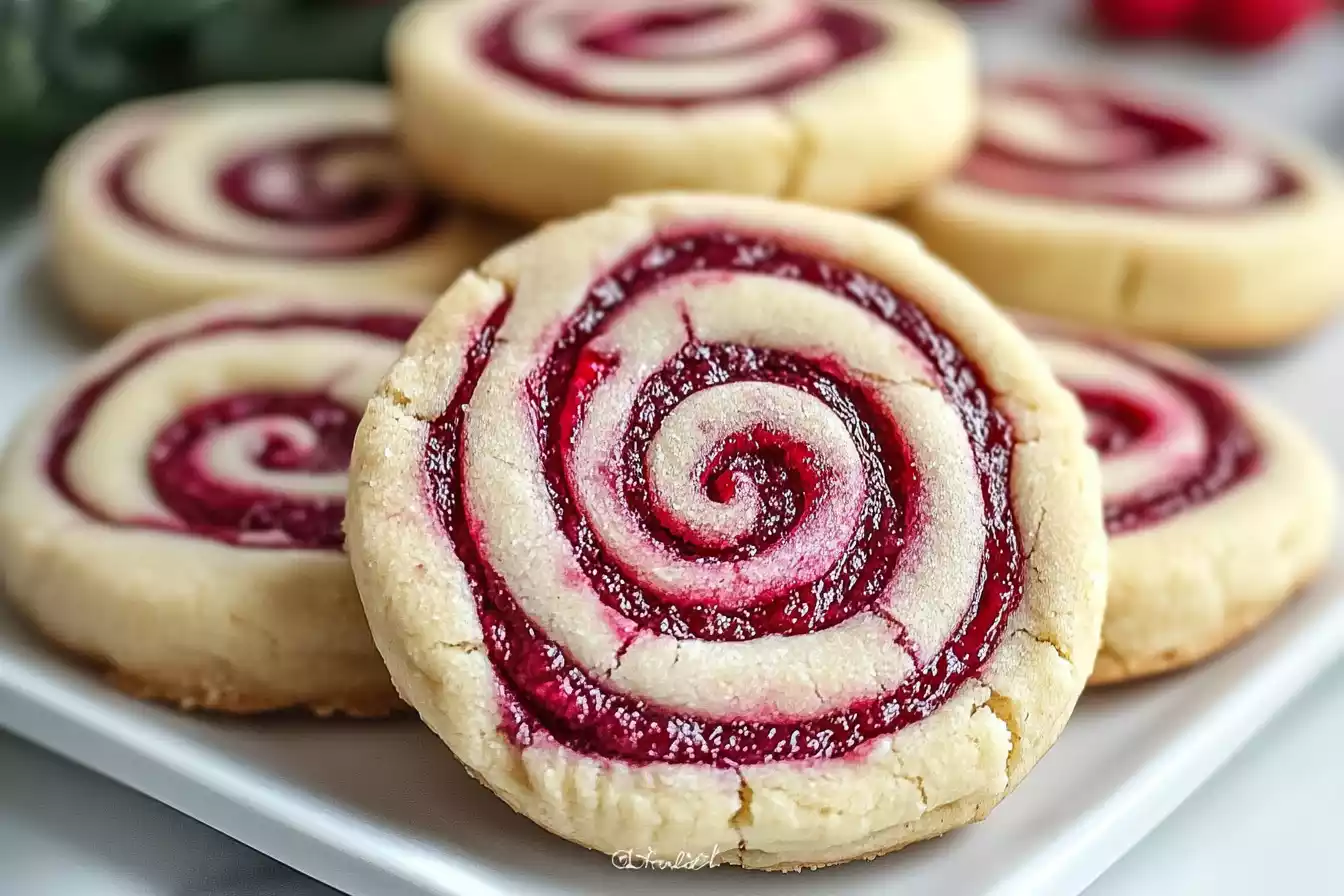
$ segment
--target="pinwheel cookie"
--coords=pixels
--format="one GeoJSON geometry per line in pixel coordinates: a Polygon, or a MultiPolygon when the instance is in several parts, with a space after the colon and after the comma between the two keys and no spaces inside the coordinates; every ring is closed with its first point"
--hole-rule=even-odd
{"type": "Polygon", "coordinates": [[[112,682],[138,696],[167,700],[185,707],[241,712],[303,706],[319,713],[384,714],[400,704],[370,638],[341,541],[349,452],[362,408],[425,310],[428,300],[306,301],[280,298],[222,302],[134,328],[102,350],[21,426],[0,467],[0,576],[15,606],[54,642],[108,667],[112,682]]]}
{"type": "Polygon", "coordinates": [[[513,807],[558,834],[599,850],[708,853],[751,867],[796,868],[874,856],[984,816],[1033,766],[1060,732],[1089,673],[1097,646],[1106,583],[1098,471],[1077,406],[1022,335],[903,231],[866,218],[768,200],[657,195],[623,201],[504,249],[446,293],[383,383],[357,434],[347,528],[352,560],[373,633],[400,690],[471,771],[513,807]]]}
{"type": "Polygon", "coordinates": [[[1024,320],[1064,384],[1076,393],[1088,416],[1091,442],[1101,455],[1106,521],[1110,539],[1110,592],[1094,683],[1116,682],[1181,667],[1212,654],[1254,628],[1323,566],[1332,544],[1336,491],[1332,472],[1321,452],[1299,428],[1269,408],[1240,395],[1212,369],[1175,350],[1093,334],[1037,319],[1024,320]]]}
{"type": "Polygon", "coordinates": [[[968,39],[953,14],[923,0],[625,0],[615,3],[568,0],[426,0],[405,14],[390,38],[390,61],[405,147],[424,173],[447,190],[520,217],[541,220],[593,209],[621,193],[679,188],[781,196],[848,208],[882,209],[959,164],[974,137],[974,80],[968,39]]]}
{"type": "Polygon", "coordinates": [[[908,211],[907,220],[932,249],[1003,304],[1125,329],[1169,341],[1209,347],[1246,347],[1282,342],[1317,324],[1344,300],[1344,265],[1338,264],[1337,237],[1344,228],[1344,181],[1332,162],[1312,149],[1259,140],[1133,93],[1078,78],[1006,80],[987,89],[979,147],[957,177],[922,194],[908,211]]]}
{"type": "Polygon", "coordinates": [[[379,88],[338,83],[218,88],[139,102],[118,108],[90,125],[60,152],[46,176],[44,204],[49,225],[51,267],[65,300],[81,320],[105,333],[231,291],[257,289],[327,295],[375,296],[396,289],[435,294],[506,238],[500,225],[429,195],[416,180],[392,142],[388,96],[379,88]]]}

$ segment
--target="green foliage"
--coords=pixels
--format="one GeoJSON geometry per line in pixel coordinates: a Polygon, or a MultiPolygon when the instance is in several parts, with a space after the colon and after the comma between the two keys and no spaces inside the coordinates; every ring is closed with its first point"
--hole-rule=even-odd
{"type": "Polygon", "coordinates": [[[383,35],[401,3],[360,0],[0,0],[0,157],[21,144],[43,144],[62,137],[101,110],[132,97],[221,81],[297,78],[381,78],[383,35]]]}

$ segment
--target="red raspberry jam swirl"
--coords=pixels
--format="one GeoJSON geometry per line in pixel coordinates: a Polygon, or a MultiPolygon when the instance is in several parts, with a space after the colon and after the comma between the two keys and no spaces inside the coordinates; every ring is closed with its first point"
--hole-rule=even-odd
{"type": "Polygon", "coordinates": [[[1094,382],[1081,383],[1066,370],[1058,371],[1064,385],[1076,394],[1089,420],[1089,441],[1102,457],[1103,477],[1119,462],[1143,452],[1153,456],[1145,476],[1118,495],[1109,489],[1104,510],[1108,534],[1115,536],[1153,526],[1225,494],[1262,469],[1263,457],[1259,441],[1233,399],[1214,381],[1174,369],[1111,342],[1099,340],[1086,343],[1089,350],[1105,354],[1154,378],[1168,396],[1146,395],[1134,389],[1109,389],[1094,382]],[[1189,458],[1189,448],[1174,444],[1191,425],[1199,430],[1201,451],[1189,458]],[[1178,398],[1179,407],[1172,406],[1171,394],[1178,398]],[[1193,416],[1189,422],[1178,418],[1193,416]]]}
{"type": "Polygon", "coordinates": [[[615,264],[567,319],[536,369],[527,389],[552,510],[589,584],[607,606],[642,629],[686,640],[737,641],[821,631],[869,608],[896,572],[904,547],[927,520],[914,510],[922,475],[889,412],[839,361],[747,345],[699,341],[690,331],[683,348],[640,386],[612,470],[630,513],[642,522],[648,538],[706,564],[763,550],[799,524],[825,484],[811,465],[809,448],[787,437],[752,427],[725,440],[705,461],[699,478],[707,494],[727,499],[744,476],[762,498],[754,529],[732,546],[707,547],[685,537],[650,502],[645,452],[661,424],[680,403],[719,385],[746,382],[781,384],[821,400],[840,418],[862,460],[865,493],[860,522],[836,566],[806,585],[746,606],[732,606],[709,595],[659,593],[634,581],[608,554],[572,493],[569,467],[575,434],[593,390],[612,361],[590,347],[623,307],[636,303],[675,277],[712,272],[748,273],[808,284],[874,314],[918,348],[967,433],[984,502],[985,550],[978,582],[954,634],[893,691],[809,719],[702,718],[619,693],[583,668],[533,623],[479,548],[480,536],[466,506],[461,427],[510,305],[502,303],[482,327],[469,351],[463,377],[445,412],[428,430],[423,467],[426,497],[466,573],[478,606],[487,652],[497,672],[507,735],[522,746],[546,736],[578,752],[634,762],[696,763],[720,766],[841,756],[932,714],[991,657],[1023,590],[1024,560],[1010,494],[1013,430],[974,362],[917,307],[865,272],[789,246],[780,237],[717,231],[662,236],[615,264]]]}
{"type": "Polygon", "coordinates": [[[259,427],[261,445],[248,460],[258,470],[319,475],[346,471],[356,428],[363,412],[321,392],[249,392],[225,396],[186,408],[157,434],[145,463],[148,477],[156,496],[169,511],[173,521],[112,518],[81,495],[67,473],[68,460],[89,418],[104,397],[137,368],[164,352],[227,334],[267,333],[296,328],[323,328],[366,333],[400,343],[412,333],[420,319],[402,314],[337,314],[287,313],[280,316],[218,320],[191,331],[175,333],[145,344],[118,365],[81,388],[66,404],[55,421],[46,459],[46,474],[58,493],[88,517],[112,525],[154,529],[197,536],[230,544],[269,547],[341,549],[344,499],[302,494],[282,494],[259,488],[242,488],[210,469],[207,448],[224,432],[250,423],[259,427]]]}
{"type": "Polygon", "coordinates": [[[577,4],[563,0],[532,0],[516,4],[487,25],[476,38],[476,52],[483,61],[525,83],[560,97],[599,104],[678,108],[725,101],[777,97],[820,78],[882,47],[888,39],[883,25],[850,8],[809,0],[693,0],[689,2],[650,0],[607,7],[600,3],[577,4]],[[696,86],[678,86],[680,71],[696,86]],[[654,80],[646,76],[655,65],[663,74],[654,80]]]}
{"type": "Polygon", "coordinates": [[[130,146],[108,167],[104,188],[115,208],[140,226],[172,241],[231,255],[325,259],[357,258],[391,251],[422,239],[443,219],[444,206],[416,183],[372,173],[378,166],[364,165],[361,173],[357,160],[396,157],[396,145],[388,134],[370,132],[353,132],[277,142],[228,160],[213,176],[213,195],[230,214],[242,216],[259,227],[256,240],[239,241],[197,234],[174,222],[171,209],[157,209],[134,189],[134,176],[148,143],[141,141],[130,146]],[[266,228],[285,227],[288,236],[280,241],[270,237],[266,228]]]}
{"type": "Polygon", "coordinates": [[[1265,153],[1171,111],[1100,89],[1029,80],[990,86],[986,93],[980,142],[960,174],[961,179],[1006,193],[1183,213],[1225,213],[1253,209],[1301,191],[1298,176],[1265,153]]]}

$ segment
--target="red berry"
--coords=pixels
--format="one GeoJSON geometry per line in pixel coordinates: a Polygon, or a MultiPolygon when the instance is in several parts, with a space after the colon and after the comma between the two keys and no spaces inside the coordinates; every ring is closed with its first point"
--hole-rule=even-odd
{"type": "Polygon", "coordinates": [[[1093,15],[1102,28],[1110,35],[1122,38],[1152,38],[1170,35],[1186,28],[1192,21],[1201,4],[1201,0],[1092,0],[1093,15]]]}
{"type": "Polygon", "coordinates": [[[1197,24],[1199,34],[1214,43],[1232,47],[1249,48],[1268,47],[1285,37],[1306,21],[1324,10],[1325,0],[1205,0],[1197,24]]]}

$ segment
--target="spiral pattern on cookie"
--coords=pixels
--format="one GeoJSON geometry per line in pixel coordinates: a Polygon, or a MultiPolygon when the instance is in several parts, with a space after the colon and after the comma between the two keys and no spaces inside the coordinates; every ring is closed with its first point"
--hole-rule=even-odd
{"type": "Polygon", "coordinates": [[[323,101],[322,93],[260,94],[254,99],[222,92],[143,106],[121,116],[108,134],[98,134],[100,164],[88,166],[88,177],[99,180],[86,186],[129,226],[176,244],[228,256],[286,259],[357,259],[390,252],[422,240],[443,223],[445,208],[419,184],[399,154],[388,127],[388,113],[382,97],[365,92],[336,92],[323,101]]]}
{"type": "Polygon", "coordinates": [[[429,426],[422,469],[427,507],[436,516],[475,597],[485,646],[498,678],[508,733],[521,745],[552,739],[581,753],[620,759],[723,766],[841,756],[933,713],[991,656],[1022,593],[1024,561],[1010,495],[1013,428],[973,359],[917,306],[871,275],[772,234],[714,228],[660,235],[593,279],[578,307],[502,301],[475,333],[445,412],[429,426]]]}
{"type": "Polygon", "coordinates": [[[273,307],[190,319],[189,325],[135,340],[79,388],[57,414],[46,455],[46,477],[65,499],[91,518],[113,525],[179,533],[249,547],[339,549],[351,444],[366,400],[420,318],[409,311],[376,312],[283,301],[273,307]]]}
{"type": "Polygon", "coordinates": [[[985,93],[980,142],[961,174],[961,180],[1008,193],[1103,205],[1116,205],[1188,213],[1216,213],[1252,209],[1299,191],[1298,178],[1265,151],[1192,117],[1096,86],[1064,84],[1042,80],[1024,80],[992,84],[985,93]]]}
{"type": "Polygon", "coordinates": [[[523,0],[488,25],[479,39],[478,52],[487,63],[543,90],[573,99],[610,104],[665,106],[687,106],[738,99],[775,96],[811,82],[885,44],[885,27],[853,5],[812,0],[627,0],[598,4],[576,0],[523,0]]]}
{"type": "Polygon", "coordinates": [[[1227,388],[1197,366],[1150,347],[1123,344],[1113,339],[1080,335],[1040,320],[1027,325],[1061,380],[1078,398],[1089,420],[1089,441],[1101,456],[1107,530],[1113,536],[1149,527],[1213,500],[1241,484],[1262,467],[1262,451],[1250,424],[1227,388]]]}

